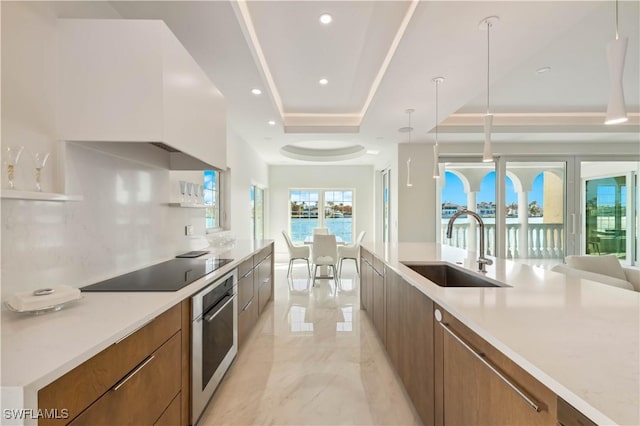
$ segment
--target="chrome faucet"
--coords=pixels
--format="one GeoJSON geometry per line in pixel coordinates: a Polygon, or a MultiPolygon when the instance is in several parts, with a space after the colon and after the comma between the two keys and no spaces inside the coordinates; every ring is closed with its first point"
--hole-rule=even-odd
{"type": "Polygon", "coordinates": [[[489,259],[485,258],[484,233],[484,223],[481,217],[476,212],[465,209],[456,212],[450,219],[448,223],[447,228],[446,237],[451,240],[452,236],[453,224],[456,219],[462,215],[466,214],[476,219],[479,225],[480,230],[479,231],[480,235],[479,246],[479,257],[477,261],[479,273],[480,272],[486,273],[485,265],[492,265],[493,261],[489,259]]]}

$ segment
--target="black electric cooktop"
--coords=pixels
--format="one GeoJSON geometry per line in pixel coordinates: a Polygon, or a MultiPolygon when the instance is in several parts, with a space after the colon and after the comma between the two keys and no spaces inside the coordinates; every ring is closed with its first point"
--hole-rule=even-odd
{"type": "Polygon", "coordinates": [[[119,276],[81,288],[81,292],[165,292],[176,291],[232,261],[234,259],[222,259],[218,258],[204,259],[177,258],[119,276]]]}

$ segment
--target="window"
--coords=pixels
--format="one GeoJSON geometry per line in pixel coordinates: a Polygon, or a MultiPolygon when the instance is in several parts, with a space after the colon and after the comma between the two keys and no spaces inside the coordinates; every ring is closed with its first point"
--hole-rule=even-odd
{"type": "Polygon", "coordinates": [[[205,170],[204,175],[203,196],[204,204],[207,206],[205,210],[205,222],[207,230],[221,227],[220,220],[220,172],[213,170],[205,170]]]}
{"type": "Polygon", "coordinates": [[[301,242],[312,236],[313,229],[317,227],[327,227],[329,232],[336,235],[338,241],[349,243],[353,241],[353,232],[354,190],[330,190],[290,190],[290,234],[293,241],[301,242]],[[318,214],[321,205],[323,214],[318,214]]]}
{"type": "Polygon", "coordinates": [[[250,191],[251,205],[251,224],[252,230],[251,234],[255,240],[260,240],[264,239],[264,189],[263,189],[252,184],[250,191]]]}
{"type": "Polygon", "coordinates": [[[294,190],[290,192],[290,233],[292,241],[303,241],[308,236],[312,236],[312,229],[319,226],[318,215],[318,205],[319,191],[314,191],[294,190]]]}
{"type": "Polygon", "coordinates": [[[584,223],[582,245],[580,252],[592,255],[615,255],[624,265],[633,265],[638,263],[638,226],[639,222],[637,206],[639,190],[637,184],[637,177],[640,172],[640,162],[634,161],[582,161],[581,166],[582,194],[582,214],[584,218],[584,223]]]}
{"type": "Polygon", "coordinates": [[[324,227],[328,228],[329,233],[334,234],[346,243],[351,242],[352,238],[352,223],[353,219],[352,215],[353,209],[353,191],[324,191],[324,227]]]}

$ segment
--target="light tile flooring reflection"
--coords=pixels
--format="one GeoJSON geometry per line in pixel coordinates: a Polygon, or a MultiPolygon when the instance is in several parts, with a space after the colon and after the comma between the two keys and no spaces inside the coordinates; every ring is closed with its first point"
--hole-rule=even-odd
{"type": "Polygon", "coordinates": [[[306,263],[295,266],[292,278],[286,278],[287,264],[276,264],[274,303],[270,303],[258,322],[247,342],[241,350],[203,415],[198,425],[237,425],[260,424],[303,425],[343,425],[348,424],[371,425],[375,424],[402,425],[421,424],[389,362],[370,322],[359,309],[359,283],[353,262],[346,261],[337,291],[333,281],[319,279],[314,287],[307,277],[306,263]]]}

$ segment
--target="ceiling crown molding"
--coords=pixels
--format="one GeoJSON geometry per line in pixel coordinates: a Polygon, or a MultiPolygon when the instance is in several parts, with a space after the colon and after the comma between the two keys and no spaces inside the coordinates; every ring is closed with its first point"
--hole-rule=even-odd
{"type": "Polygon", "coordinates": [[[246,0],[237,0],[231,4],[257,66],[269,89],[269,94],[279,113],[286,133],[357,133],[364,117],[379,87],[393,57],[402,39],[420,0],[411,0],[387,52],[373,80],[366,99],[360,110],[357,114],[349,113],[322,114],[306,113],[299,113],[284,110],[282,98],[273,78],[270,68],[261,45],[250,13],[248,4],[246,0]]]}

